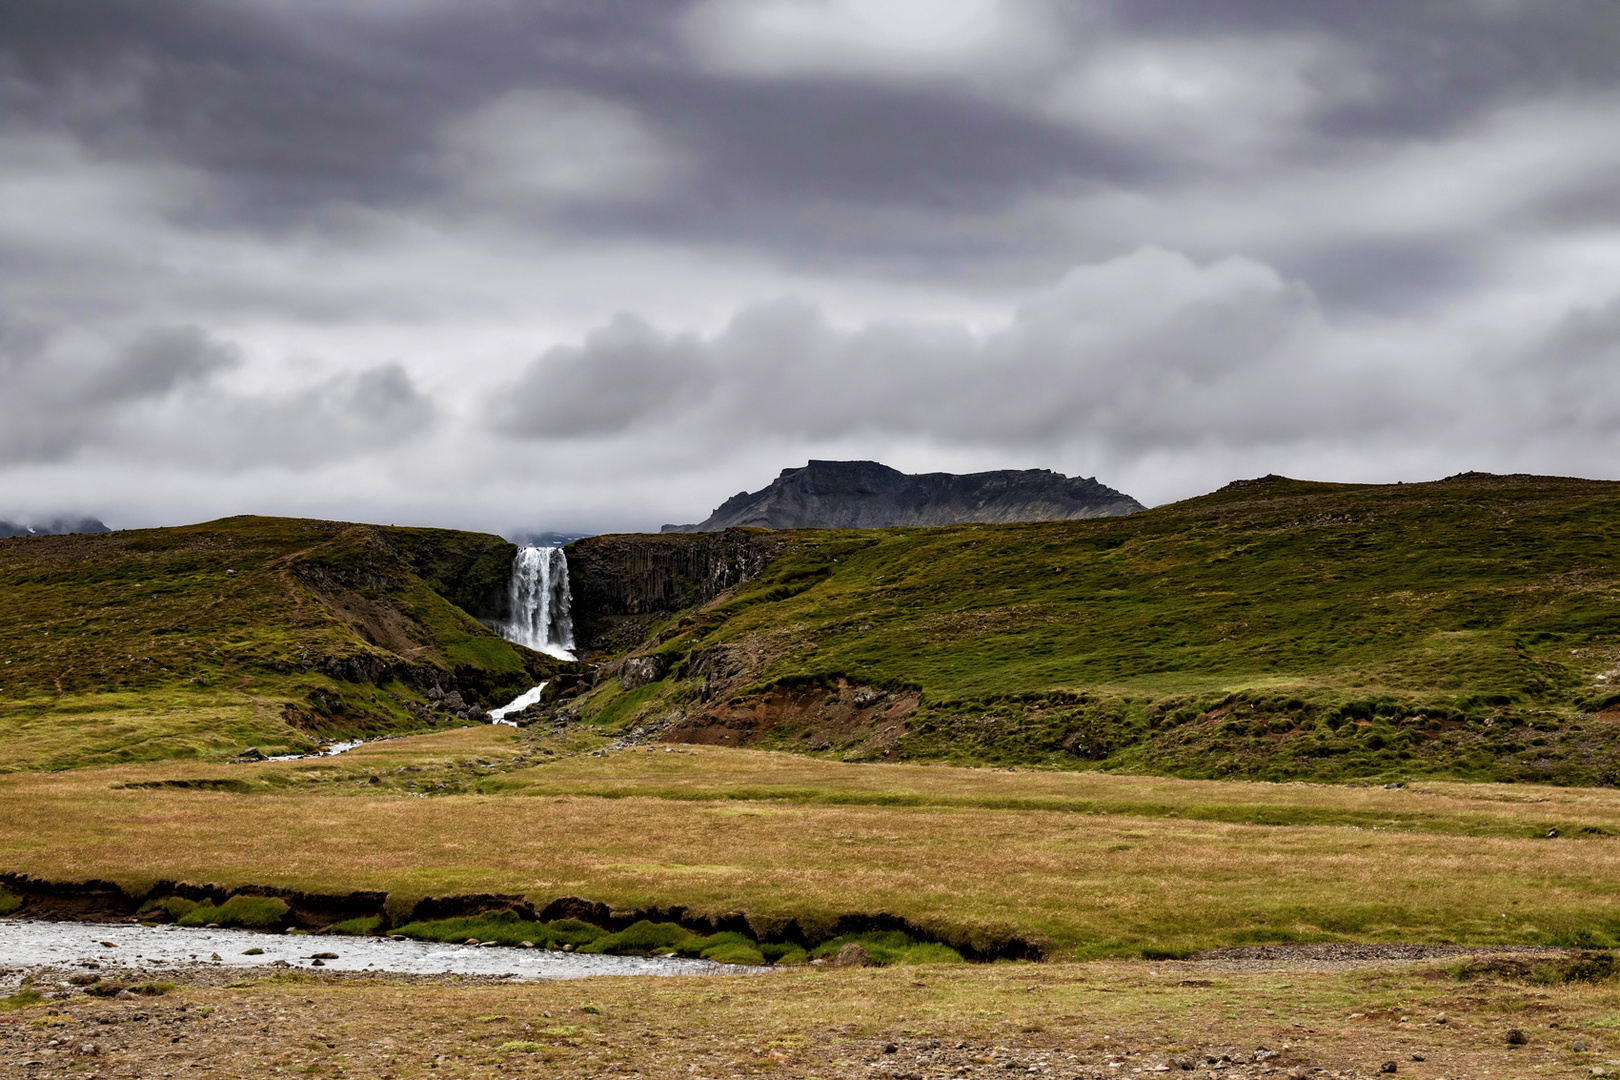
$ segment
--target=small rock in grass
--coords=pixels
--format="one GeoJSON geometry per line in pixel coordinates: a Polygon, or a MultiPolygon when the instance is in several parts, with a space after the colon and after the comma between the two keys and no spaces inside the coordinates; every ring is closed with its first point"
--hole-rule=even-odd
{"type": "Polygon", "coordinates": [[[1438,1024],[1445,1024],[1448,1022],[1446,1014],[1442,1012],[1436,1016],[1434,1022],[1438,1024]]]}
{"type": "Polygon", "coordinates": [[[840,967],[871,966],[872,962],[871,956],[860,944],[851,942],[841,948],[834,962],[835,966],[840,967]]]}
{"type": "Polygon", "coordinates": [[[1417,1053],[1411,1054],[1413,1062],[1421,1062],[1426,1060],[1425,1055],[1417,1053]]]}
{"type": "Polygon", "coordinates": [[[532,941],[526,940],[520,943],[520,947],[527,949],[532,949],[536,947],[536,943],[532,941]]]}
{"type": "Polygon", "coordinates": [[[1393,1060],[1389,1060],[1382,1063],[1379,1068],[1380,1074],[1392,1074],[1398,1072],[1398,1063],[1393,1060]]]}
{"type": "Polygon", "coordinates": [[[883,1054],[895,1054],[898,1050],[898,1045],[891,1042],[885,1044],[883,1048],[883,1054]]]}
{"type": "Polygon", "coordinates": [[[1521,1045],[1525,1045],[1528,1041],[1526,1034],[1521,1029],[1511,1028],[1505,1033],[1505,1040],[1507,1044],[1516,1046],[1521,1045]]]}

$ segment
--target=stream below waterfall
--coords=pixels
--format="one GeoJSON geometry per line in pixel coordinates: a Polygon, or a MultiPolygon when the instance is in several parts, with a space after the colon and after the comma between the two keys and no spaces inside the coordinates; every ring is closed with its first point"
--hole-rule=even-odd
{"type": "Polygon", "coordinates": [[[96,969],[99,965],[126,968],[163,968],[197,964],[239,968],[264,967],[428,974],[507,976],[523,980],[579,978],[602,975],[699,975],[762,969],[680,958],[590,955],[498,946],[472,946],[375,937],[322,936],[119,923],[89,923],[0,918],[0,966],[20,978],[22,969],[42,967],[96,969]]]}

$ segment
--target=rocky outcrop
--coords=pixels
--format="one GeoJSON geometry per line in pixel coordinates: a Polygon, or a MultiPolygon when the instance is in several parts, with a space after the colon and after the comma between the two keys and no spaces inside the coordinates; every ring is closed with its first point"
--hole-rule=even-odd
{"type": "Polygon", "coordinates": [[[651,624],[675,612],[704,604],[758,575],[780,551],[784,540],[758,531],[738,529],[698,534],[641,534],[596,536],[579,540],[567,548],[573,620],[577,645],[587,652],[630,647],[643,641],[651,624]]]}
{"type": "Polygon", "coordinates": [[[84,518],[61,518],[45,522],[37,522],[31,525],[24,525],[8,521],[0,521],[0,537],[16,537],[40,535],[60,535],[80,533],[104,533],[112,531],[98,519],[86,517],[84,518]]]}
{"type": "Polygon", "coordinates": [[[1006,470],[962,475],[943,473],[908,475],[873,461],[811,461],[804,468],[784,470],[771,485],[755,493],[742,492],[723,503],[707,520],[693,525],[663,525],[663,533],[698,533],[748,526],[772,529],[825,528],[877,528],[1080,519],[1123,515],[1146,509],[1138,501],[1090,478],[1072,478],[1047,470],[1006,470]]]}

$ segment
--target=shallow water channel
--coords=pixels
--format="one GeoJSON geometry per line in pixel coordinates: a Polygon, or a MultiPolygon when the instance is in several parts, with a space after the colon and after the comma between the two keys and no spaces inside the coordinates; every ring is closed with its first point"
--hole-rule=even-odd
{"type": "Polygon", "coordinates": [[[129,968],[202,963],[233,967],[268,967],[279,961],[293,968],[423,974],[504,975],[526,980],[579,978],[603,975],[691,975],[762,970],[693,959],[584,955],[533,949],[457,945],[382,938],[268,934],[239,930],[12,919],[0,919],[0,968],[69,967],[91,962],[129,968]],[[244,955],[251,949],[262,949],[262,954],[244,955]],[[316,965],[315,954],[329,954],[316,965]]]}

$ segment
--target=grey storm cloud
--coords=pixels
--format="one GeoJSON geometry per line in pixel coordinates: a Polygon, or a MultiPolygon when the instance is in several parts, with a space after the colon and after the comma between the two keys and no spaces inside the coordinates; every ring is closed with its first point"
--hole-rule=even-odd
{"type": "Polygon", "coordinates": [[[1400,400],[1384,367],[1360,357],[1332,357],[1334,335],[1312,294],[1263,265],[1236,258],[1203,267],[1178,254],[1150,247],[1101,265],[1078,268],[1026,300],[1007,324],[982,334],[961,325],[881,323],[841,330],[815,305],[789,299],[750,306],[712,337],[665,333],[627,317],[586,336],[582,345],[551,350],[490,400],[508,433],[537,440],[616,436],[633,426],[716,433],[723,440],[745,431],[818,439],[871,433],[993,445],[1053,446],[1101,437],[1123,447],[1197,444],[1216,437],[1239,445],[1362,432],[1407,421],[1406,409],[1435,403],[1400,400]]]}
{"type": "Polygon", "coordinates": [[[160,326],[142,330],[121,346],[103,351],[80,343],[27,342],[32,347],[7,348],[7,335],[0,335],[0,369],[8,392],[0,401],[0,464],[64,460],[100,451],[182,462],[204,471],[233,471],[260,465],[307,465],[392,444],[433,424],[434,409],[399,365],[387,365],[268,393],[246,393],[221,386],[217,377],[242,365],[240,350],[194,326],[160,326]]]}
{"type": "Polygon", "coordinates": [[[40,506],[65,491],[83,508],[151,486],[155,521],[174,490],[188,509],[242,509],[352,506],[497,527],[496,503],[576,527],[687,514],[804,456],[897,454],[910,467],[1078,466],[1151,501],[1193,493],[1225,472],[1309,470],[1371,480],[1490,467],[1604,473],[1620,441],[1605,382],[1619,360],[1620,210],[1620,8],[1607,0],[1337,0],[1285,6],[1260,0],[549,0],[242,1],[13,0],[0,6],[0,497],[40,506]]]}

